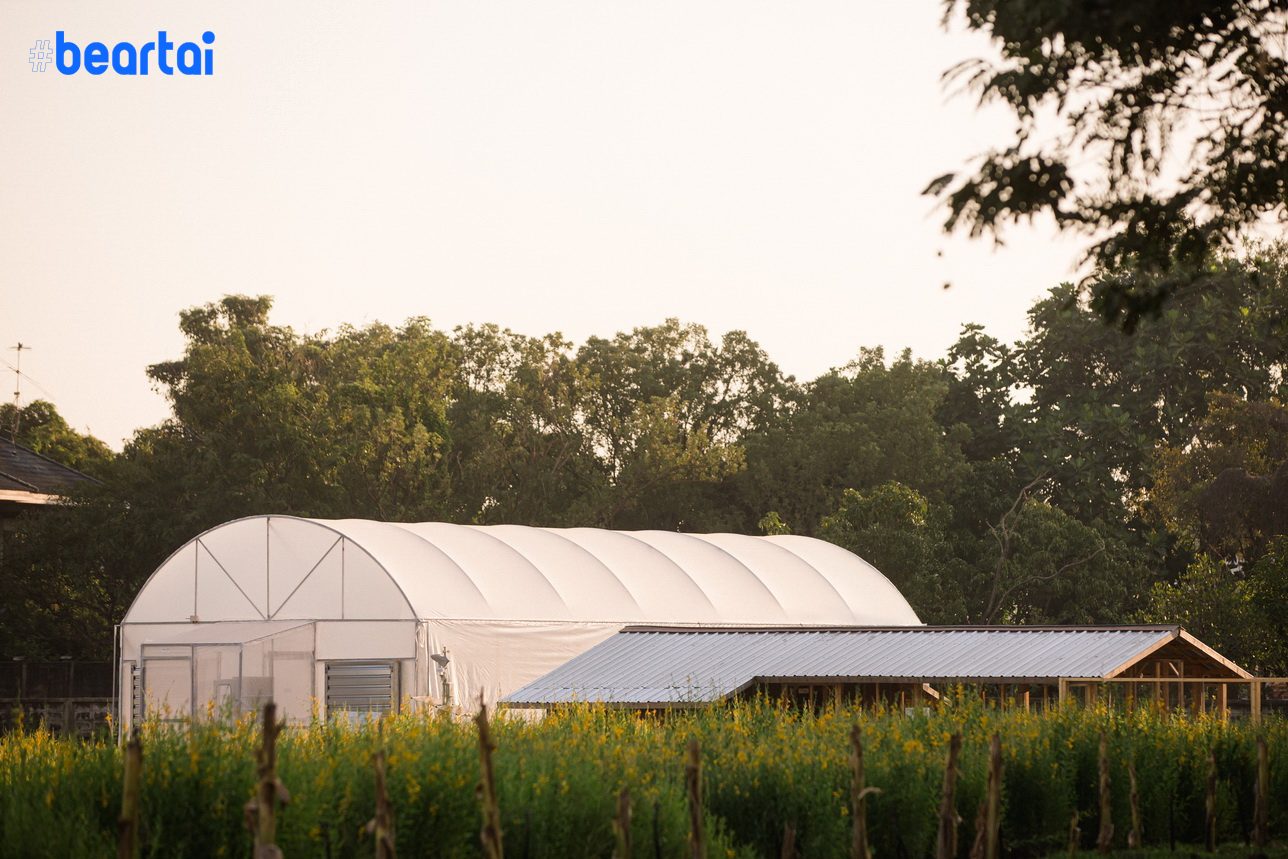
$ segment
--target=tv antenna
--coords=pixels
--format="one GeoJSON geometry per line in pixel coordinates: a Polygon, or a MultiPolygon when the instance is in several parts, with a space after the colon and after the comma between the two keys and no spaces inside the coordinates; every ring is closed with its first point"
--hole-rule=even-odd
{"type": "Polygon", "coordinates": [[[11,439],[16,445],[20,429],[21,411],[21,356],[24,351],[31,351],[32,347],[26,345],[19,341],[16,346],[10,347],[10,351],[16,351],[15,364],[14,419],[11,439]]]}

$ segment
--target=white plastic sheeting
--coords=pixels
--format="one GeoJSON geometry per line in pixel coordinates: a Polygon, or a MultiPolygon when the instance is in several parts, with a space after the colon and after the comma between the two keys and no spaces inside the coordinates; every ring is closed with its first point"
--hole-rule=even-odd
{"type": "Polygon", "coordinates": [[[160,644],[238,645],[239,676],[234,681],[223,676],[232,651],[203,652],[206,661],[188,665],[189,699],[181,699],[183,665],[158,664],[152,676],[166,680],[166,698],[195,712],[213,697],[236,697],[244,707],[268,695],[289,699],[290,713],[302,718],[316,702],[326,661],[384,659],[398,663],[403,695],[423,702],[444,703],[433,655],[449,655],[447,674],[456,706],[496,700],[590,648],[628,624],[898,626],[921,623],[889,580],[859,557],[827,543],[798,536],[765,537],[573,529],[305,519],[285,516],[258,516],[233,521],[207,531],[181,547],[151,575],[121,624],[122,690],[131,689],[129,672],[140,665],[141,649],[160,644]],[[295,635],[290,649],[263,643],[306,624],[308,643],[295,635]]]}
{"type": "Polygon", "coordinates": [[[148,580],[123,623],[348,619],[386,620],[413,619],[559,621],[629,623],[872,625],[919,625],[911,607],[885,577],[859,557],[822,541],[796,536],[761,537],[727,534],[700,535],[658,531],[620,532],[584,528],[548,529],[519,526],[466,526],[437,523],[387,523],[359,520],[316,520],[268,516],[236,520],[206,532],[176,551],[148,580]]]}

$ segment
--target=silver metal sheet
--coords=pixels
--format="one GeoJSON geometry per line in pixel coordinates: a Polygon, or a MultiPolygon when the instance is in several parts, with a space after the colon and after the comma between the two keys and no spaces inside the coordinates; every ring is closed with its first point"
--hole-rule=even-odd
{"type": "Polygon", "coordinates": [[[534,706],[583,701],[638,705],[714,701],[732,694],[757,680],[806,679],[982,681],[997,682],[1103,676],[1177,634],[1174,627],[1072,628],[951,628],[913,627],[872,629],[660,630],[625,630],[503,699],[508,704],[534,706]]]}

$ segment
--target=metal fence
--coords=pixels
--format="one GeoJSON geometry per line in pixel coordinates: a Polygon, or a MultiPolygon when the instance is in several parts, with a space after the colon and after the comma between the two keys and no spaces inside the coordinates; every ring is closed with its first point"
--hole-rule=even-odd
{"type": "Polygon", "coordinates": [[[113,665],[107,662],[81,662],[66,660],[51,662],[30,662],[23,660],[0,662],[0,731],[10,731],[20,724],[31,727],[42,724],[51,732],[87,737],[106,727],[113,704],[113,665]]]}

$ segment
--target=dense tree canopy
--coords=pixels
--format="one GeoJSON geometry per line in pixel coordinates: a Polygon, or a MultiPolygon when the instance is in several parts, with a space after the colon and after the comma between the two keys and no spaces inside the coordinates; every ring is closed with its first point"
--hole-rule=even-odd
{"type": "Polygon", "coordinates": [[[1096,296],[1099,314],[1131,329],[1177,291],[1207,282],[1206,264],[1215,252],[1236,246],[1251,225],[1288,220],[1288,162],[1282,157],[1288,131],[1288,5],[1282,0],[1120,0],[1116,2],[1067,2],[1063,0],[945,0],[947,20],[960,15],[968,28],[988,35],[999,50],[998,59],[964,61],[945,76],[986,103],[1004,104],[1017,118],[1015,137],[979,157],[967,172],[941,175],[926,188],[947,205],[946,229],[996,235],[1007,223],[1049,215],[1060,228],[1095,236],[1093,255],[1101,268],[1123,273],[1100,281],[1096,296]]]}
{"type": "Polygon", "coordinates": [[[855,360],[806,382],[785,377],[765,352],[740,331],[714,338],[703,328],[671,320],[575,345],[556,333],[533,337],[486,324],[442,331],[424,319],[305,335],[271,323],[269,299],[234,296],[181,314],[184,353],[149,370],[173,409],[167,422],[139,430],[118,456],[70,431],[49,404],[30,405],[29,438],[69,461],[92,464],[101,481],[24,525],[0,572],[7,595],[0,621],[0,650],[19,655],[107,656],[111,631],[146,575],[176,546],[203,529],[236,516],[268,512],[328,517],[807,534],[830,540],[869,559],[901,588],[924,619],[940,623],[1182,621],[1251,666],[1288,671],[1288,649],[1271,645],[1288,634],[1288,554],[1286,529],[1288,308],[1283,249],[1269,247],[1252,259],[1209,262],[1214,288],[1184,291],[1129,338],[1101,324],[1094,308],[1073,286],[1059,286],[1034,304],[1025,337],[1007,344],[971,324],[938,362],[858,348],[855,360]]]}

